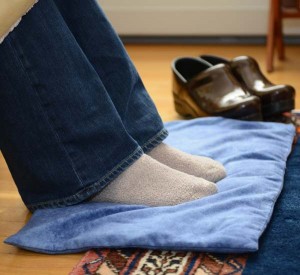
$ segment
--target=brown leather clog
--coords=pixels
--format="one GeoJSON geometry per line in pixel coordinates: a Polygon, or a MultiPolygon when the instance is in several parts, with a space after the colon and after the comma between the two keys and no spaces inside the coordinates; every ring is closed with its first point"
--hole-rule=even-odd
{"type": "Polygon", "coordinates": [[[270,82],[262,73],[256,60],[251,57],[247,56],[242,56],[234,58],[230,61],[223,58],[211,55],[203,55],[199,57],[213,65],[224,64],[228,65],[234,75],[243,87],[246,90],[252,94],[257,96],[260,98],[262,106],[262,113],[265,118],[288,111],[294,109],[295,105],[294,101],[295,97],[295,91],[293,87],[289,85],[276,85],[270,82]]]}
{"type": "Polygon", "coordinates": [[[173,78],[173,93],[176,111],[183,116],[201,117],[208,116],[221,116],[231,118],[249,120],[261,120],[260,99],[250,94],[242,88],[238,82],[232,74],[229,66],[224,64],[213,66],[206,62],[198,58],[188,57],[182,57],[174,60],[172,64],[173,78]]]}

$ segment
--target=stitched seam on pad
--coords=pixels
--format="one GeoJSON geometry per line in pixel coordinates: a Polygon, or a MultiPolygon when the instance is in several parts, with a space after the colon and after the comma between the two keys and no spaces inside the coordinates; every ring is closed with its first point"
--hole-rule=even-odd
{"type": "MultiPolygon", "coordinates": [[[[159,246],[145,245],[139,246],[135,245],[117,246],[92,246],[82,247],[78,249],[56,249],[52,250],[46,249],[27,246],[21,245],[16,242],[9,242],[4,239],[4,243],[13,244],[18,247],[37,252],[45,252],[49,254],[63,254],[72,252],[73,253],[80,252],[92,249],[109,248],[109,249],[132,248],[152,249],[157,250],[163,250],[192,251],[203,251],[208,252],[213,254],[216,249],[216,247],[206,247],[196,246],[188,247],[184,246],[179,248],[179,246],[159,246]]],[[[236,248],[224,247],[217,247],[218,250],[223,250],[217,253],[241,253],[254,252],[258,250],[258,247],[252,248],[238,248],[239,252],[235,252],[238,250],[236,248]]]]}

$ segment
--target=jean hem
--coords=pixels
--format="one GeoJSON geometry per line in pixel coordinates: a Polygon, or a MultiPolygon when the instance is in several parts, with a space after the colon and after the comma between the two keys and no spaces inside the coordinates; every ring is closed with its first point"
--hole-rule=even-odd
{"type": "Polygon", "coordinates": [[[144,152],[144,153],[148,153],[150,151],[155,147],[161,143],[168,135],[168,131],[164,128],[161,130],[155,135],[151,138],[145,143],[141,146],[144,152]]]}
{"type": "Polygon", "coordinates": [[[129,166],[140,157],[141,157],[144,152],[141,147],[137,147],[129,156],[124,159],[110,171],[106,174],[99,180],[95,183],[80,190],[80,191],[73,195],[63,198],[34,204],[26,205],[28,209],[32,212],[38,209],[53,208],[64,207],[73,205],[84,201],[95,195],[100,192],[103,188],[113,180],[120,174],[129,166]]]}

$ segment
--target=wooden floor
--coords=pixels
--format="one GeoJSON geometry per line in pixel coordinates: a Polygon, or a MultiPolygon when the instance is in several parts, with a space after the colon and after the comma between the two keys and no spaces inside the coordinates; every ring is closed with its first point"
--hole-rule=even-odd
{"type": "MultiPolygon", "coordinates": [[[[172,59],[178,56],[193,56],[206,53],[221,55],[230,58],[240,55],[250,55],[257,59],[265,73],[265,47],[261,46],[207,46],[167,45],[128,45],[127,49],[137,68],[150,94],[154,100],[164,121],[168,121],[180,118],[175,112],[173,105],[171,93],[171,76],[170,63],[172,59]]],[[[19,249],[3,244],[3,240],[8,236],[18,231],[26,222],[30,216],[19,196],[13,181],[3,159],[2,155],[0,155],[0,274],[20,274],[24,275],[29,274],[51,274],[55,275],[68,274],[72,268],[79,260],[83,254],[53,256],[34,253],[19,249]]],[[[275,72],[267,76],[274,82],[280,84],[290,84],[300,91],[300,47],[287,47],[287,60],[284,62],[276,62],[276,68],[275,72]]],[[[300,108],[300,92],[298,93],[295,107],[300,108]]]]}

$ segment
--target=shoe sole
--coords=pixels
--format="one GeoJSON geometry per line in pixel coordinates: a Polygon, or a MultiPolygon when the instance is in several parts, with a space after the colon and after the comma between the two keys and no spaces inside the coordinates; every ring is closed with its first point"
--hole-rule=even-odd
{"type": "Polygon", "coordinates": [[[199,117],[205,117],[210,115],[203,112],[203,114],[198,114],[200,113],[195,110],[193,110],[193,108],[187,103],[174,98],[174,103],[176,112],[182,116],[187,118],[190,117],[194,117],[192,118],[199,117]]]}
{"type": "MultiPolygon", "coordinates": [[[[186,102],[182,100],[178,99],[178,97],[174,94],[173,93],[175,109],[177,113],[186,118],[192,118],[203,117],[214,116],[203,111],[195,110],[186,102]]],[[[237,116],[237,115],[228,116],[224,116],[229,118],[236,119],[254,121],[260,121],[262,120],[262,116],[260,112],[253,112],[246,115],[237,116]]],[[[239,111],[237,106],[236,113],[240,112],[239,111]]],[[[236,112],[235,111],[236,110],[232,110],[232,113],[236,112]]],[[[224,115],[214,115],[217,116],[222,116],[224,115]]]]}
{"type": "Polygon", "coordinates": [[[270,117],[274,115],[282,114],[282,113],[290,111],[295,108],[295,103],[294,99],[288,99],[290,100],[278,101],[267,105],[263,105],[262,108],[263,117],[270,117]]]}

